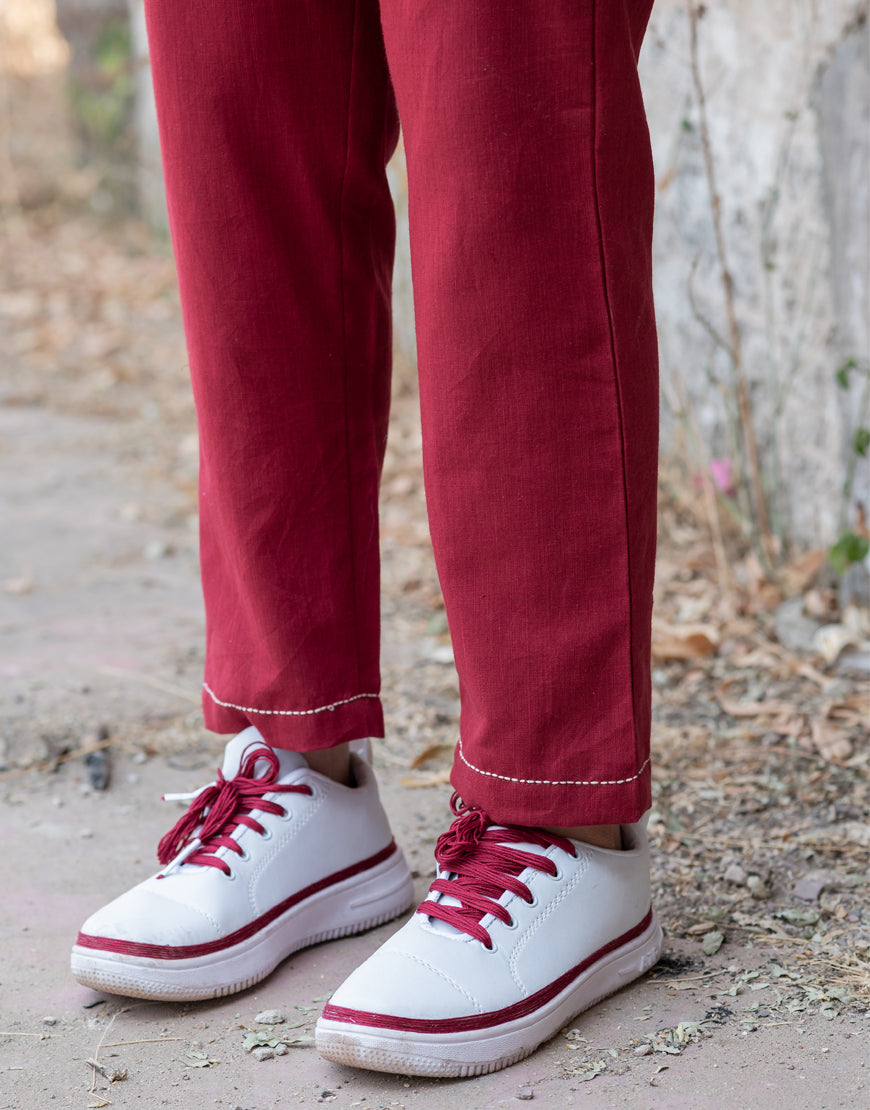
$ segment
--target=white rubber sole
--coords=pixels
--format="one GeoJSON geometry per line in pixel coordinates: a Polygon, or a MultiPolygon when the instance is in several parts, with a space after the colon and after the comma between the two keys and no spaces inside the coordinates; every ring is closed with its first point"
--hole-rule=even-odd
{"type": "Polygon", "coordinates": [[[240,991],[262,980],[293,952],[319,942],[364,931],[393,919],[409,909],[414,901],[412,879],[403,855],[399,849],[390,858],[370,870],[328,888],[295,905],[253,937],[223,951],[199,957],[174,960],[145,958],[73,946],[70,969],[79,983],[99,991],[152,1000],[193,1001],[219,997],[240,991]]]}
{"type": "Polygon", "coordinates": [[[551,1001],[526,1017],[488,1028],[454,1033],[421,1034],[357,1025],[320,1018],[315,1030],[316,1048],[324,1058],[342,1064],[369,1070],[432,1077],[459,1077],[486,1074],[521,1060],[554,1035],[577,1015],[648,971],[658,961],[662,946],[662,931],[654,915],[650,924],[643,933],[622,947],[604,956],[551,1001]]]}

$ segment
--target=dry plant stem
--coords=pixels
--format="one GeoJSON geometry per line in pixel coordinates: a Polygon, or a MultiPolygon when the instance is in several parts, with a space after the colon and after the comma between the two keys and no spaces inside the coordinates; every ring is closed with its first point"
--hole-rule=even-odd
{"type": "Polygon", "coordinates": [[[735,396],[746,453],[748,474],[757,516],[759,546],[768,570],[775,549],[770,528],[765,495],[762,484],[757,444],[745,371],[743,364],[741,338],[736,314],[733,278],[728,264],[721,215],[721,202],[717,186],[707,116],[705,91],[700,73],[697,30],[700,12],[694,0],[687,0],[690,35],[690,63],[699,109],[700,137],[710,198],[717,254],[719,262],[728,328],[728,348],[735,379],[735,396]]]}
{"type": "MultiPolygon", "coordinates": [[[[716,564],[719,588],[725,594],[730,594],[733,586],[732,577],[723,539],[719,514],[719,502],[710,475],[709,460],[705,458],[701,471],[701,483],[704,507],[716,564]]],[[[699,445],[703,442],[692,412],[687,408],[685,412],[692,436],[699,445]]]]}
{"type": "MultiPolygon", "coordinates": [[[[855,450],[851,449],[848,456],[847,471],[843,487],[843,498],[840,515],[840,533],[848,526],[854,480],[859,456],[855,450]]],[[[870,408],[870,366],[864,364],[862,368],[864,372],[864,381],[855,415],[855,428],[863,426],[870,408]]]]}
{"type": "Polygon", "coordinates": [[[686,431],[693,442],[700,459],[700,476],[704,509],[710,535],[716,566],[718,587],[723,594],[730,595],[733,585],[731,571],[724,545],[719,514],[719,503],[716,492],[710,477],[710,462],[706,454],[697,424],[687,396],[683,392],[678,381],[674,380],[672,385],[674,398],[677,402],[677,406],[672,405],[686,431]]]}

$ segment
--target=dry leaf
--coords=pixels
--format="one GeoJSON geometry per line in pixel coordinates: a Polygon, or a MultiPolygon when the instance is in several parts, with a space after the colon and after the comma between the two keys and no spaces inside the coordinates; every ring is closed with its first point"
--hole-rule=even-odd
{"type": "Polygon", "coordinates": [[[400,779],[400,785],[407,788],[418,788],[427,787],[444,784],[450,782],[450,771],[447,770],[434,773],[423,778],[414,779],[405,777],[400,779]]]}
{"type": "Polygon", "coordinates": [[[770,723],[770,730],[782,736],[797,737],[806,729],[806,721],[803,716],[787,713],[773,719],[770,723]]]}
{"type": "Polygon", "coordinates": [[[805,592],[803,608],[806,614],[811,617],[822,620],[829,620],[832,614],[836,612],[836,600],[833,591],[828,590],[824,591],[813,589],[805,592]]]}
{"type": "Polygon", "coordinates": [[[823,549],[814,549],[794,560],[785,568],[784,576],[787,587],[790,593],[803,593],[813,581],[818,573],[827,561],[827,552],[823,549]]]}
{"type": "Polygon", "coordinates": [[[417,769],[429,761],[445,756],[453,755],[454,745],[446,743],[437,743],[428,746],[416,756],[414,758],[409,765],[411,769],[417,769]]]}
{"type": "Polygon", "coordinates": [[[814,747],[823,758],[834,761],[847,759],[851,756],[853,749],[851,740],[844,734],[841,726],[834,722],[821,719],[817,719],[812,722],[811,733],[814,747]]]}
{"type": "Polygon", "coordinates": [[[723,711],[736,718],[750,718],[764,715],[774,717],[792,713],[792,706],[786,702],[779,699],[753,702],[743,702],[729,698],[728,693],[731,683],[724,683],[720,688],[717,694],[717,699],[723,711]]]}
{"type": "Polygon", "coordinates": [[[711,656],[716,652],[719,644],[719,632],[714,626],[707,624],[672,625],[664,621],[654,620],[652,636],[652,655],[659,660],[694,660],[711,656]]]}

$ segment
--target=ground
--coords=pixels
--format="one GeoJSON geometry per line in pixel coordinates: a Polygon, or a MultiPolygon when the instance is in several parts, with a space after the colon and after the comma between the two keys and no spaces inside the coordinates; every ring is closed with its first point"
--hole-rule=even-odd
{"type": "MultiPolygon", "coordinates": [[[[70,979],[67,952],[85,915],[153,869],[156,842],[177,814],[159,802],[161,793],[194,788],[211,778],[221,743],[204,732],[198,706],[203,634],[196,551],[196,440],[172,261],[167,246],[133,219],[107,220],[70,195],[4,212],[0,280],[0,520],[0,811],[3,956],[0,966],[0,1110],[102,1107],[266,1108],[332,1102],[338,1107],[494,1107],[534,1099],[548,1106],[870,1108],[870,925],[866,655],[816,651],[818,628],[844,627],[832,582],[817,552],[793,558],[773,583],[694,478],[669,459],[663,467],[654,672],[654,804],[650,820],[656,904],[666,931],[665,957],[651,975],[585,1014],[528,1060],[493,1076],[461,1081],[426,1081],[356,1072],[321,1061],[307,1039],[324,998],[394,927],[298,953],[261,986],[222,1002],[167,1006],[96,995],[70,979]],[[258,1039],[280,1053],[260,1062],[249,1050],[258,1039]],[[266,1010],[281,1010],[283,1023],[256,1022],[266,1010]]],[[[458,690],[425,524],[416,393],[409,370],[399,365],[383,491],[384,655],[387,737],[374,756],[386,801],[423,897],[432,869],[432,844],[446,823],[449,759],[456,736],[458,690]]]]}

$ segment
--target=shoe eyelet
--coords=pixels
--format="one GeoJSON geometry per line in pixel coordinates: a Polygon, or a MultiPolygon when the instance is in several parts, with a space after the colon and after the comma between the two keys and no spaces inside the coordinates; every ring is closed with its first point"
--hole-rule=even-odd
{"type": "Polygon", "coordinates": [[[501,922],[502,927],[506,930],[511,931],[515,930],[518,926],[518,921],[516,917],[512,915],[509,923],[501,922]]]}
{"type": "Polygon", "coordinates": [[[237,856],[237,860],[240,862],[248,862],[251,858],[250,854],[246,849],[242,849],[242,853],[237,856]]]}
{"type": "Polygon", "coordinates": [[[237,877],[234,871],[231,868],[230,871],[224,873],[227,881],[235,881],[237,877]]]}
{"type": "Polygon", "coordinates": [[[538,899],[537,895],[533,892],[531,900],[526,900],[526,903],[530,908],[534,908],[538,906],[538,899]]]}
{"type": "Polygon", "coordinates": [[[564,875],[562,868],[557,864],[555,864],[556,869],[554,873],[550,874],[550,878],[555,881],[558,881],[562,879],[564,875]]]}
{"type": "Polygon", "coordinates": [[[290,810],[285,808],[281,814],[278,819],[282,821],[287,821],[291,820],[293,816],[293,812],[290,810]]]}
{"type": "Polygon", "coordinates": [[[273,838],[273,834],[272,829],[264,825],[262,831],[258,834],[262,840],[267,841],[273,838]]]}

